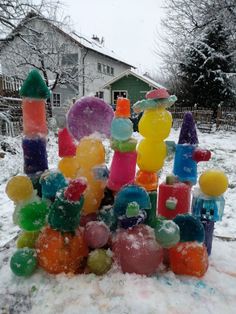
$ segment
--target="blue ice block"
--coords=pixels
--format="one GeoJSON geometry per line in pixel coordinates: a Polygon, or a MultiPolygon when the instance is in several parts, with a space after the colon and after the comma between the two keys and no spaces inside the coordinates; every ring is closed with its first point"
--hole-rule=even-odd
{"type": "Polygon", "coordinates": [[[203,194],[198,195],[200,196],[193,196],[192,205],[192,214],[196,217],[201,219],[205,219],[214,222],[223,220],[222,219],[223,213],[224,211],[225,201],[223,196],[215,197],[210,197],[203,194]]]}
{"type": "Polygon", "coordinates": [[[176,149],[174,163],[174,170],[173,168],[174,175],[176,175],[181,182],[191,182],[192,184],[196,184],[197,180],[197,162],[192,159],[193,153],[196,148],[196,145],[184,144],[176,144],[176,149]]]}
{"type": "Polygon", "coordinates": [[[47,154],[46,147],[46,139],[44,138],[38,137],[36,138],[23,138],[22,145],[23,149],[24,161],[24,172],[27,174],[33,174],[38,172],[42,172],[48,168],[47,154]]]}

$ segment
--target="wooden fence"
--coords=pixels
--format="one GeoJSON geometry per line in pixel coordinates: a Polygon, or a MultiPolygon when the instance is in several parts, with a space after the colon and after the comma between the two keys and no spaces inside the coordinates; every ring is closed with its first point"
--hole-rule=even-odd
{"type": "MultiPolygon", "coordinates": [[[[181,125],[183,120],[184,113],[188,111],[192,112],[196,123],[199,130],[203,132],[212,132],[216,130],[236,131],[236,108],[218,107],[217,114],[214,115],[213,110],[204,108],[178,107],[173,106],[169,110],[171,111],[173,118],[173,127],[178,129],[181,125]]],[[[19,135],[22,131],[22,120],[21,99],[5,98],[4,101],[0,99],[0,135],[4,135],[15,136],[19,135]]],[[[49,110],[47,107],[47,115],[50,116],[49,110]]]]}
{"type": "Polygon", "coordinates": [[[218,113],[214,113],[212,109],[193,107],[195,108],[185,107],[176,107],[170,108],[173,118],[173,128],[177,128],[181,126],[183,119],[184,113],[188,111],[192,112],[195,121],[199,130],[203,132],[211,132],[217,130],[236,131],[236,108],[230,107],[223,107],[219,106],[217,112],[218,113]]]}

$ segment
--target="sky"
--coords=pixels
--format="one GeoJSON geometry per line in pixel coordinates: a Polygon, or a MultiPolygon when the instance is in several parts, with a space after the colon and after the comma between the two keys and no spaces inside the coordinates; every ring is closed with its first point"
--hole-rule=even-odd
{"type": "Polygon", "coordinates": [[[159,57],[154,52],[156,46],[155,39],[157,31],[161,30],[160,20],[164,17],[163,0],[63,0],[65,7],[65,13],[71,16],[73,26],[77,32],[84,34],[90,37],[94,34],[101,38],[103,36],[105,40],[105,46],[110,49],[133,65],[137,67],[143,72],[147,71],[150,73],[158,71],[161,61],[159,57]]]}

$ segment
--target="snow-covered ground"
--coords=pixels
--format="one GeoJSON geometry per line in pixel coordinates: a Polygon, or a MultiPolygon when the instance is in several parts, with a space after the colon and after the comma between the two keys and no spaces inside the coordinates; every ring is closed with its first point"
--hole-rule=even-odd
{"type": "MultiPolygon", "coordinates": [[[[0,159],[0,313],[94,313],[136,313],[164,313],[174,314],[179,313],[213,313],[234,314],[236,307],[236,241],[224,241],[218,238],[214,239],[212,254],[210,258],[210,264],[207,274],[201,279],[175,275],[171,272],[167,272],[150,277],[146,277],[121,273],[114,267],[106,276],[98,277],[92,274],[75,276],[69,278],[64,275],[51,276],[39,269],[31,278],[18,278],[12,274],[9,268],[9,259],[14,251],[14,240],[8,243],[18,233],[18,228],[13,225],[11,218],[13,211],[13,204],[7,198],[4,193],[6,181],[9,177],[22,171],[21,137],[12,139],[3,139],[16,149],[15,155],[7,153],[4,159],[0,159]]],[[[204,134],[198,133],[201,147],[210,149],[213,157],[210,162],[199,164],[199,173],[208,168],[216,167],[225,171],[229,178],[230,185],[228,190],[225,194],[226,204],[224,217],[222,222],[216,224],[215,235],[225,238],[236,239],[236,178],[236,134],[224,131],[213,134],[204,134]]],[[[49,160],[50,167],[56,167],[57,161],[56,137],[50,135],[48,144],[49,160]]],[[[166,173],[171,173],[172,160],[167,160],[161,176],[161,181],[166,173]]],[[[177,141],[179,131],[172,130],[169,140],[177,141]]],[[[111,157],[109,153],[108,163],[111,157]]]]}

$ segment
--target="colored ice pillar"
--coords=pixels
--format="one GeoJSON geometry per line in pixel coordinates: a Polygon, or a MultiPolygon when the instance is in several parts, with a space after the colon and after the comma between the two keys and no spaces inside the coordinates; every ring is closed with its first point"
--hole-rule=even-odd
{"type": "Polygon", "coordinates": [[[47,139],[38,137],[33,139],[27,138],[23,138],[22,145],[23,149],[24,161],[24,172],[27,174],[33,174],[38,172],[42,172],[47,169],[48,169],[47,154],[46,149],[46,140],[47,139]]]}
{"type": "Polygon", "coordinates": [[[194,120],[191,112],[186,112],[184,115],[180,133],[179,138],[178,144],[189,144],[194,145],[198,144],[198,140],[196,128],[194,120]]]}
{"type": "Polygon", "coordinates": [[[111,166],[110,171],[109,179],[107,185],[108,188],[114,191],[119,191],[124,185],[129,184],[134,182],[136,166],[137,155],[136,151],[130,152],[123,152],[115,151],[114,154],[111,166]]]}
{"type": "Polygon", "coordinates": [[[205,238],[204,243],[207,249],[208,256],[209,255],[211,255],[212,245],[213,238],[214,226],[214,221],[210,221],[205,219],[201,219],[201,221],[203,225],[205,233],[205,238]]]}
{"type": "Polygon", "coordinates": [[[44,136],[47,134],[46,112],[45,105],[45,100],[43,99],[38,99],[24,98],[22,102],[23,120],[23,132],[25,136],[31,137],[39,135],[44,136]]]}
{"type": "Polygon", "coordinates": [[[168,219],[172,219],[176,217],[177,216],[175,215],[188,213],[190,209],[190,200],[191,196],[190,194],[191,190],[190,186],[181,182],[176,182],[178,183],[169,184],[165,183],[161,183],[159,187],[158,202],[158,215],[160,215],[168,219]]]}
{"type": "Polygon", "coordinates": [[[147,209],[146,208],[147,216],[145,223],[146,224],[153,228],[156,226],[156,217],[157,199],[157,192],[155,191],[153,191],[148,193],[150,199],[151,205],[151,207],[147,209]]]}
{"type": "Polygon", "coordinates": [[[192,184],[196,184],[197,180],[197,163],[192,157],[196,146],[195,145],[185,144],[177,144],[176,147],[175,157],[174,162],[174,166],[173,173],[178,177],[179,181],[184,182],[191,182],[192,184]]]}
{"type": "Polygon", "coordinates": [[[58,131],[58,143],[59,157],[68,157],[75,156],[76,154],[76,146],[67,128],[63,128],[58,131]]]}

